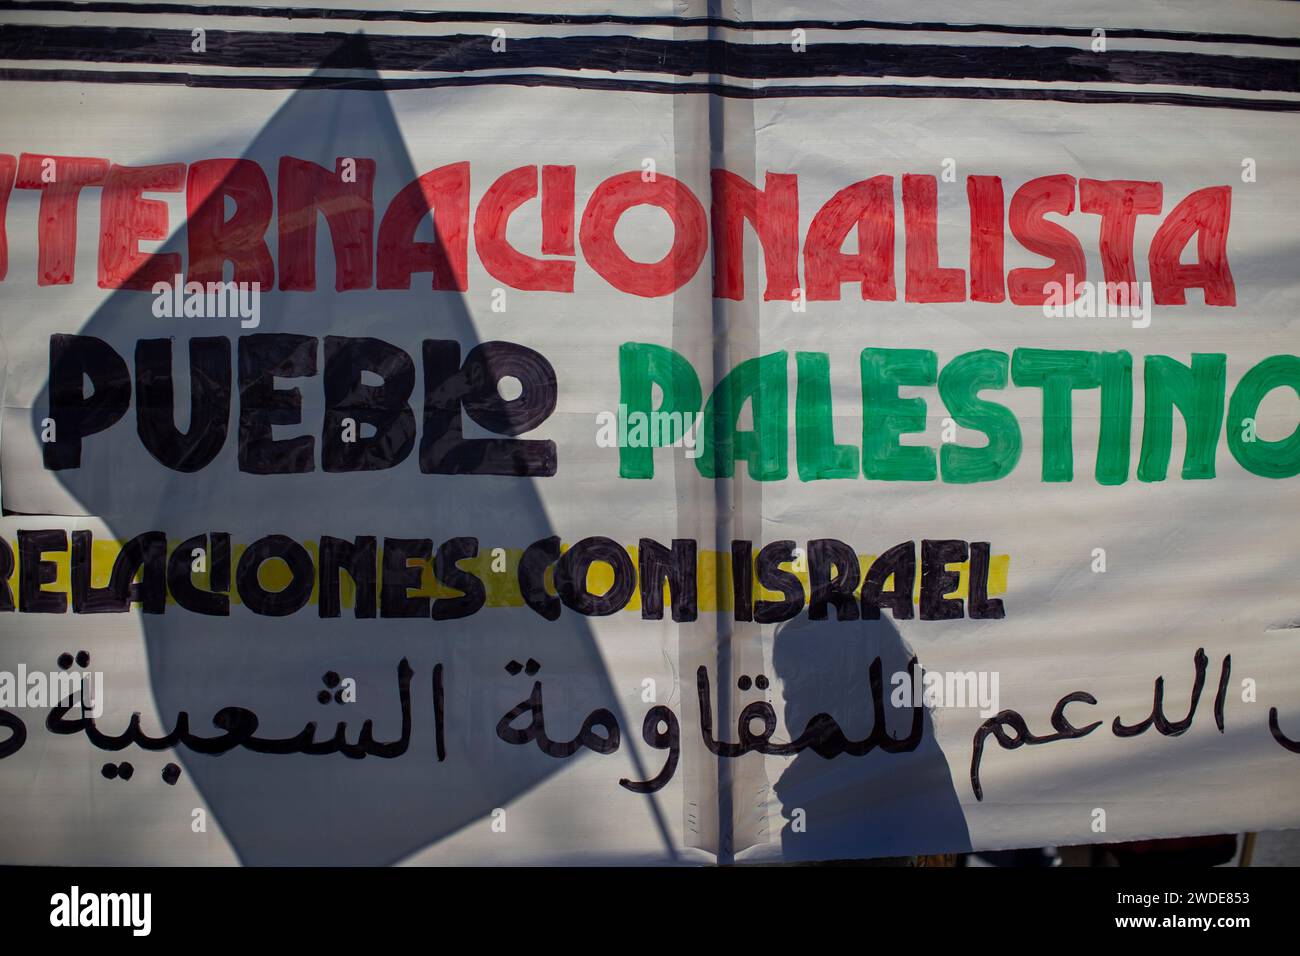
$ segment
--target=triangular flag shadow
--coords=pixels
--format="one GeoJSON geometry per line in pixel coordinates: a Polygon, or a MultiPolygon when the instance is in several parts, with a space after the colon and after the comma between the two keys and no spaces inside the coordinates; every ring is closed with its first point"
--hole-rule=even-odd
{"type": "MultiPolygon", "coordinates": [[[[575,737],[584,717],[599,706],[618,711],[615,694],[585,618],[568,611],[552,623],[525,609],[485,609],[463,620],[356,620],[347,608],[338,619],[321,620],[313,603],[290,616],[270,619],[233,606],[229,617],[205,617],[171,606],[164,615],[142,615],[154,694],[167,731],[184,710],[195,735],[215,737],[210,715],[233,705],[256,711],[260,736],[288,738],[317,721],[316,739],[328,740],[343,719],[354,742],[365,719],[373,719],[376,740],[399,737],[398,661],[406,657],[413,668],[411,747],[399,758],[256,754],[240,748],[216,757],[179,750],[180,758],[243,863],[372,865],[396,862],[478,820],[487,832],[488,816],[578,760],[609,760],[609,793],[592,798],[636,801],[653,818],[668,860],[675,854],[654,802],[619,789],[619,759],[584,754],[563,761],[498,740],[494,729],[502,714],[528,697],[534,677],[506,673],[506,662],[534,658],[542,663],[548,729],[556,740],[575,737]],[[436,662],[444,664],[446,760],[436,758],[431,677],[436,662]],[[356,704],[317,703],[328,671],[356,681],[356,704]]],[[[239,472],[236,453],[238,397],[236,384],[226,445],[208,466],[189,475],[171,471],[152,458],[133,434],[135,407],[108,432],[87,440],[83,468],[50,473],[122,540],[151,529],[164,531],[172,541],[219,530],[244,545],[272,532],[315,542],[321,535],[429,538],[478,537],[482,549],[521,547],[554,534],[531,478],[422,475],[413,455],[390,471],[254,476],[239,472]]],[[[457,293],[430,291],[428,273],[413,276],[411,291],[335,291],[329,232],[321,221],[317,234],[317,289],[313,292],[263,292],[259,333],[376,337],[405,349],[419,363],[421,339],[458,339],[464,355],[479,342],[466,305],[457,293]]],[[[388,97],[383,91],[295,91],[242,155],[273,176],[282,155],[289,155],[332,168],[338,156],[375,159],[376,229],[388,199],[417,176],[388,97]]],[[[188,339],[223,334],[235,345],[241,330],[236,319],[155,319],[150,292],[114,292],[80,331],[107,340],[130,365],[137,340],[173,336],[177,428],[189,428],[188,339]]],[[[302,392],[302,425],[276,427],[276,439],[314,432],[323,416],[320,376],[276,382],[302,392]]],[[[551,837],[559,853],[590,845],[577,812],[557,821],[551,837]]],[[[339,46],[353,68],[365,36],[353,35],[339,46]]],[[[33,408],[34,428],[48,414],[49,392],[42,392],[33,408]]],[[[187,252],[183,226],[159,250],[187,252]]],[[[618,714],[625,749],[640,735],[618,714]]],[[[107,697],[112,707],[114,675],[109,670],[107,697]]],[[[418,382],[412,401],[420,419],[418,382]]],[[[373,61],[364,78],[378,80],[373,61]]]]}

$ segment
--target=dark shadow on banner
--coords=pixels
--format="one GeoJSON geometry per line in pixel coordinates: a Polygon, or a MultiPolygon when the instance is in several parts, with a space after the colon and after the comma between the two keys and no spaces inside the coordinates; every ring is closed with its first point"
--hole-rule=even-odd
{"type": "MultiPolygon", "coordinates": [[[[932,714],[924,709],[920,737],[912,750],[892,753],[878,747],[859,757],[844,752],[828,758],[806,748],[796,756],[774,785],[785,819],[781,834],[782,858],[788,861],[837,860],[900,857],[916,854],[968,851],[971,845],[966,822],[944,753],[937,742],[932,714]]],[[[879,658],[885,704],[885,733],[896,739],[908,738],[913,723],[913,709],[892,706],[887,698],[893,690],[892,675],[906,672],[914,654],[892,622],[882,616],[881,620],[813,621],[801,617],[777,628],[772,663],[784,689],[786,726],[796,735],[817,713],[830,713],[850,740],[862,740],[872,733],[876,723],[870,674],[873,663],[879,658]]]]}
{"type": "MultiPolygon", "coordinates": [[[[474,822],[488,828],[492,810],[507,805],[584,755],[560,759],[498,739],[497,720],[529,695],[534,677],[505,665],[537,659],[546,683],[546,720],[554,737],[569,739],[594,707],[609,707],[627,729],[587,620],[570,610],[551,622],[524,606],[488,607],[468,617],[437,621],[417,602],[413,617],[361,619],[345,599],[337,617],[323,617],[317,591],[312,601],[285,617],[266,616],[233,601],[228,615],[204,616],[170,605],[164,614],[142,614],[152,688],[165,727],[147,730],[161,737],[185,711],[194,736],[218,737],[212,716],[234,706],[256,713],[259,737],[286,739],[315,721],[314,740],[329,741],[343,720],[348,741],[356,742],[370,720],[374,741],[397,742],[403,736],[400,661],[410,666],[410,743],[400,757],[255,753],[241,747],[216,756],[179,748],[180,759],[244,864],[367,865],[394,863],[474,822]],[[442,664],[441,759],[434,706],[434,665],[442,664]],[[356,702],[338,704],[336,679],[355,682],[356,702]]],[[[412,274],[410,290],[335,290],[337,250],[322,216],[316,219],[314,291],[263,291],[257,328],[242,328],[235,318],[157,318],[150,291],[117,290],[79,332],[105,341],[131,366],[141,339],[171,350],[172,402],[151,391],[149,414],[185,434],[198,419],[221,422],[221,413],[190,403],[195,383],[222,365],[191,362],[195,337],[229,340],[230,404],[225,442],[207,465],[188,472],[163,466],[134,434],[140,382],[131,396],[132,410],[87,444],[84,466],[50,473],[122,541],[152,530],[166,533],[171,548],[195,536],[230,535],[232,577],[238,580],[241,549],[271,534],[315,545],[310,558],[319,565],[323,535],[355,544],[359,536],[405,540],[413,558],[454,538],[477,538],[481,557],[495,548],[512,549],[507,575],[513,577],[520,549],[556,535],[530,476],[423,473],[420,466],[430,365],[426,339],[458,346],[438,346],[453,371],[481,342],[460,293],[432,290],[429,267],[412,274]],[[329,472],[320,465],[330,426],[324,392],[349,383],[331,382],[329,337],[380,340],[407,354],[413,368],[390,362],[383,382],[367,374],[349,392],[363,409],[365,386],[410,387],[411,435],[399,426],[350,460],[407,454],[394,468],[329,472]],[[271,432],[302,473],[251,474],[239,467],[240,402],[280,402],[271,432]],[[272,398],[240,379],[244,345],[255,335],[299,374],[274,377],[272,398]]],[[[374,236],[390,199],[424,172],[413,163],[387,93],[325,89],[295,91],[241,155],[264,170],[273,193],[282,156],[317,163],[332,177],[340,159],[355,158],[363,176],[373,160],[374,236]]],[[[548,839],[562,852],[587,849],[582,807],[570,806],[549,823],[548,839]]],[[[360,35],[344,38],[336,54],[349,64],[349,83],[379,74],[354,68],[367,43],[360,35]]],[[[438,141],[438,111],[430,109],[404,123],[407,134],[438,141]]],[[[241,179],[214,188],[228,221],[240,215],[241,179]]],[[[158,252],[179,254],[190,267],[185,228],[170,236],[158,252]]],[[[437,256],[432,216],[426,214],[413,239],[437,256]]],[[[652,814],[669,860],[675,852],[649,798],[633,812],[652,814]]],[[[34,428],[49,414],[49,386],[33,405],[34,428]]],[[[506,373],[490,356],[478,369],[492,379],[506,373]]],[[[360,446],[379,433],[361,425],[360,446]]],[[[268,247],[280,240],[273,224],[266,232],[268,247]]],[[[221,139],[201,147],[221,157],[221,139]]],[[[217,558],[216,538],[200,541],[217,558]]]]}

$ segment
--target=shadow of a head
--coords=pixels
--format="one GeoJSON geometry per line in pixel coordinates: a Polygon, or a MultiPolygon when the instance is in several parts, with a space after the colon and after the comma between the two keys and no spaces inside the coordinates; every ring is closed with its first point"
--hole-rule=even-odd
{"type": "MultiPolygon", "coordinates": [[[[808,748],[795,757],[774,785],[786,822],[782,830],[782,856],[787,860],[863,859],[970,849],[970,837],[946,759],[936,739],[932,714],[923,712],[920,741],[913,749],[894,753],[877,746],[861,757],[843,753],[827,758],[808,748]]],[[[802,617],[777,628],[772,661],[783,688],[785,722],[792,736],[798,736],[813,716],[824,713],[832,716],[850,740],[864,740],[872,734],[877,719],[870,677],[873,663],[879,660],[884,699],[885,733],[899,740],[908,736],[914,723],[912,708],[892,706],[888,698],[895,687],[894,675],[907,673],[913,653],[892,621],[813,621],[802,617]]]]}

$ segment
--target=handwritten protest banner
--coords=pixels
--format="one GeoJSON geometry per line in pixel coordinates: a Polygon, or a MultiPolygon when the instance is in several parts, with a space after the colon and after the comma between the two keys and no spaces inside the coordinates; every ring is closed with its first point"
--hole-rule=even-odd
{"type": "Polygon", "coordinates": [[[579,14],[543,1],[410,12],[364,3],[250,7],[1,4],[0,326],[5,354],[0,462],[0,861],[7,863],[638,863],[866,858],[1300,826],[1300,659],[1295,570],[1300,557],[1300,358],[1297,354],[1300,72],[1295,12],[1261,5],[1187,6],[1186,23],[1105,0],[1088,11],[993,2],[917,20],[911,4],[790,3],[596,5],[579,14]]]}

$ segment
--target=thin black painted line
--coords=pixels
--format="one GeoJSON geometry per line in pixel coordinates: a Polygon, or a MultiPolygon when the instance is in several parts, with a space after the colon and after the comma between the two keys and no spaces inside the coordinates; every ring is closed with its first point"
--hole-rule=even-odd
{"type": "MultiPolygon", "coordinates": [[[[986,33],[1034,36],[1068,36],[1091,37],[1093,28],[979,23],[957,24],[942,22],[898,22],[862,19],[846,20],[738,20],[716,17],[639,16],[631,15],[465,11],[378,10],[254,6],[219,4],[199,6],[177,3],[87,2],[74,0],[0,0],[0,10],[149,15],[181,15],[199,17],[343,20],[366,22],[456,23],[512,23],[543,26],[618,25],[714,28],[744,31],[789,31],[797,28],[842,31],[874,29],[913,32],[986,33]]],[[[1250,44],[1300,48],[1300,38],[1228,33],[1205,33],[1132,28],[1120,29],[1104,28],[1107,38],[1168,40],[1185,42],[1250,44]]]]}
{"type": "Polygon", "coordinates": [[[513,75],[401,78],[361,78],[333,77],[318,74],[294,76],[199,74],[180,72],[0,68],[0,81],[172,85],[208,89],[394,91],[499,85],[668,94],[705,94],[748,99],[811,98],[855,98],[860,97],[1051,101],[1084,104],[1162,105],[1274,112],[1300,112],[1300,101],[1192,94],[1080,89],[958,86],[885,85],[843,86],[779,85],[751,88],[719,83],[627,80],[551,75],[513,75]]]}
{"type": "Polygon", "coordinates": [[[1004,47],[921,44],[817,43],[798,53],[788,44],[739,44],[707,39],[683,40],[629,36],[536,37],[510,40],[506,52],[495,52],[487,35],[428,36],[323,32],[207,31],[205,51],[195,51],[190,30],[9,24],[0,26],[0,59],[267,69],[357,69],[461,73],[508,68],[520,71],[542,68],[677,76],[710,75],[760,80],[833,77],[1014,80],[1044,82],[1144,84],[1260,91],[1300,92],[1300,60],[1147,50],[1100,53],[1069,47],[1004,47]]]}

